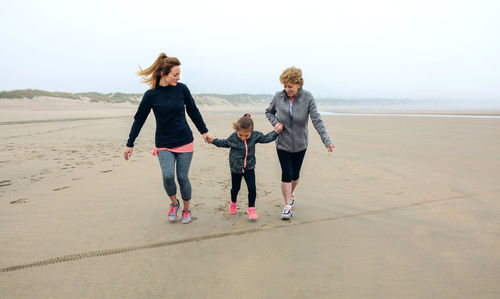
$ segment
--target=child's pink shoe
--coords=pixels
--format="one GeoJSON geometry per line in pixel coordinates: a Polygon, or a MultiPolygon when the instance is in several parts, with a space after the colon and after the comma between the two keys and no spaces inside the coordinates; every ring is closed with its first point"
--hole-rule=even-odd
{"type": "Polygon", "coordinates": [[[258,216],[256,212],[255,207],[249,207],[247,211],[248,212],[249,220],[252,221],[256,221],[258,218],[258,216]]]}
{"type": "Polygon", "coordinates": [[[230,202],[229,211],[229,213],[234,215],[235,213],[236,215],[237,207],[237,202],[230,202]]]}

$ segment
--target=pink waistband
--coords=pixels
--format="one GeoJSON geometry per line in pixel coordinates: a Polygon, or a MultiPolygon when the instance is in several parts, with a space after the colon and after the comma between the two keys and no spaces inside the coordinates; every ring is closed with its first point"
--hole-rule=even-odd
{"type": "Polygon", "coordinates": [[[167,150],[171,152],[178,153],[184,153],[193,152],[194,150],[194,140],[193,142],[177,147],[169,149],[170,148],[159,148],[155,147],[152,154],[154,155],[152,156],[157,156],[158,152],[162,150],[167,150]]]}

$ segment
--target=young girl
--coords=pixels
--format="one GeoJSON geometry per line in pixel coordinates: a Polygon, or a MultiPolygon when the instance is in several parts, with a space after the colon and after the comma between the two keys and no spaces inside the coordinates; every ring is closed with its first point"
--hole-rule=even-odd
{"type": "Polygon", "coordinates": [[[268,143],[275,140],[283,127],[277,127],[266,135],[258,131],[253,131],[254,125],[250,114],[245,114],[237,121],[233,123],[234,132],[226,139],[213,139],[212,143],[216,146],[230,148],[229,159],[232,183],[231,194],[231,201],[229,207],[229,214],[236,214],[237,206],[237,195],[240,189],[242,176],[244,177],[248,188],[248,212],[249,220],[254,221],[259,217],[255,210],[256,189],[254,168],[256,163],[255,154],[255,143],[268,143]]]}

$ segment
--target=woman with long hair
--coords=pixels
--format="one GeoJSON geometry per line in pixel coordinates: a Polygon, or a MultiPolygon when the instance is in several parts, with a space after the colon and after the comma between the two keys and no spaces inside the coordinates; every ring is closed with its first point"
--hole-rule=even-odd
{"type": "Polygon", "coordinates": [[[156,120],[155,148],[152,154],[158,157],[161,168],[164,188],[171,201],[168,218],[172,223],[178,219],[177,215],[180,205],[177,195],[177,187],[174,179],[176,173],[183,204],[181,223],[185,224],[191,222],[190,202],[191,198],[191,186],[188,174],[193,154],[194,138],[186,119],[187,113],[206,142],[212,140],[201,115],[187,86],[180,82],[180,61],[174,57],[169,57],[162,52],[151,66],[137,73],[143,77],[143,82],[149,84],[150,88],[144,95],[136,112],[124,153],[125,160],[129,159],[133,151],[134,142],[147,118],[151,110],[153,110],[156,120]]]}

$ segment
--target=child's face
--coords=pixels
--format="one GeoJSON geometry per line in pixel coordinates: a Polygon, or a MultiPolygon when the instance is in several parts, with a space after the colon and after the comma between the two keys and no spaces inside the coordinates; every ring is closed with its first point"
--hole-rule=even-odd
{"type": "Polygon", "coordinates": [[[237,135],[240,140],[245,141],[249,139],[251,135],[252,131],[246,131],[240,130],[242,131],[237,131],[237,135]]]}

